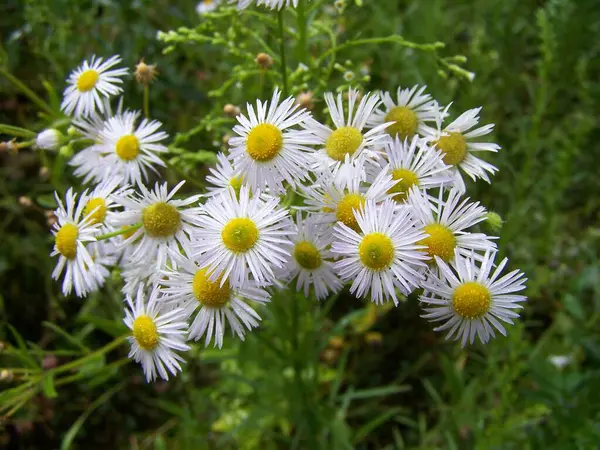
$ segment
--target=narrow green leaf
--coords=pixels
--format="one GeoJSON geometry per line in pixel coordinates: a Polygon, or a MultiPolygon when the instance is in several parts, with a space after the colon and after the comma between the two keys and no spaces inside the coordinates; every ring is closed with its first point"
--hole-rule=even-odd
{"type": "Polygon", "coordinates": [[[46,374],[42,379],[42,390],[44,394],[47,398],[56,398],[58,395],[55,389],[54,382],[54,378],[52,374],[46,374]]]}

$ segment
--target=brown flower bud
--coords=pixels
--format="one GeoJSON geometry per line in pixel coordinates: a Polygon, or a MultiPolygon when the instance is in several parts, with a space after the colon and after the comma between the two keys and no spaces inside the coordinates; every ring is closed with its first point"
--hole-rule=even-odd
{"type": "Polygon", "coordinates": [[[236,117],[241,113],[240,108],[232,104],[226,104],[223,109],[224,114],[227,116],[232,117],[236,117]]]}
{"type": "Polygon", "coordinates": [[[141,84],[145,86],[149,85],[153,81],[157,74],[156,65],[152,64],[153,65],[146,64],[143,59],[136,65],[135,76],[136,80],[141,84]]]}
{"type": "Polygon", "coordinates": [[[266,69],[270,68],[273,64],[273,60],[271,56],[265,53],[260,53],[256,56],[255,60],[258,65],[265,69],[266,69]]]}
{"type": "Polygon", "coordinates": [[[314,108],[313,97],[313,92],[311,91],[307,91],[301,93],[296,96],[296,102],[299,106],[308,110],[312,110],[314,108]]]}
{"type": "Polygon", "coordinates": [[[30,208],[33,204],[32,199],[26,196],[20,196],[18,199],[18,204],[24,208],[30,208]]]}

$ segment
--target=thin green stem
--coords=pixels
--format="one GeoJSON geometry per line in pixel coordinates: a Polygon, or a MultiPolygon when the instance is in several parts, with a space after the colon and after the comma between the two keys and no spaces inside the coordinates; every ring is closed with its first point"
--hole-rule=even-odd
{"type": "Polygon", "coordinates": [[[48,114],[52,116],[54,115],[54,112],[47,102],[43,100],[29,88],[23,83],[4,68],[0,68],[0,74],[2,75],[18,89],[24,93],[27,97],[41,109],[48,114]]]}
{"type": "Polygon", "coordinates": [[[149,105],[149,85],[145,83],[143,93],[143,108],[144,116],[148,119],[150,118],[149,105]]]}
{"type": "Polygon", "coordinates": [[[36,136],[36,133],[32,131],[20,127],[4,124],[0,124],[0,133],[6,134],[11,136],[23,138],[32,138],[36,136]]]}
{"type": "Polygon", "coordinates": [[[104,240],[120,235],[134,231],[140,228],[143,225],[140,223],[132,225],[131,226],[122,228],[113,232],[107,233],[96,237],[96,240],[99,241],[104,240]]]}
{"type": "Polygon", "coordinates": [[[279,35],[280,39],[280,52],[281,64],[280,68],[282,76],[283,82],[283,91],[284,97],[287,97],[289,91],[288,87],[287,66],[285,47],[284,25],[283,14],[283,10],[279,10],[278,13],[279,35]]]}
{"type": "Polygon", "coordinates": [[[298,61],[304,63],[307,59],[307,31],[308,25],[306,13],[306,6],[305,4],[306,0],[300,0],[297,9],[297,19],[298,41],[296,52],[298,61]]]}

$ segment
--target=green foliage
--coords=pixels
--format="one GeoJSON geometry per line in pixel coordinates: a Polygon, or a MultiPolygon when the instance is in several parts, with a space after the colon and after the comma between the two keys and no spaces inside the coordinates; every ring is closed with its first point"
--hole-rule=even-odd
{"type": "MultiPolygon", "coordinates": [[[[23,448],[126,448],[155,449],[274,448],[481,449],[594,448],[600,440],[600,343],[599,182],[597,163],[600,159],[596,121],[600,108],[600,13],[595,0],[407,1],[347,2],[341,14],[331,7],[326,15],[316,15],[317,6],[333,2],[314,0],[304,12],[312,24],[302,35],[296,10],[286,14],[290,95],[311,89],[317,99],[325,90],[348,86],[346,71],[355,74],[353,84],[369,89],[395,90],[397,86],[425,83],[442,103],[453,101],[453,115],[483,104],[483,122],[496,124],[495,139],[503,148],[493,159],[500,170],[491,184],[471,184],[468,192],[501,216],[500,247],[529,278],[523,324],[510,328],[508,337],[464,350],[436,335],[418,316],[417,298],[409,298],[396,309],[368,306],[344,293],[321,304],[285,290],[260,312],[264,323],[242,343],[227,338],[222,351],[194,346],[186,372],[168,383],[144,384],[138,366],[127,363],[118,272],[105,289],[84,300],[62,297],[51,281],[50,240],[45,211],[54,208],[53,190],[64,191],[69,184],[64,155],[28,151],[0,153],[0,416],[0,443],[23,448]],[[291,52],[299,38],[308,41],[309,71],[297,66],[307,56],[291,52]],[[548,358],[565,355],[568,365],[558,368],[548,358]],[[33,207],[18,202],[20,196],[31,198],[33,207]]],[[[187,178],[189,190],[203,190],[203,176],[235,120],[222,114],[224,103],[243,104],[281,84],[276,14],[238,13],[229,7],[218,11],[210,21],[197,18],[194,2],[29,0],[4,2],[0,7],[0,120],[18,128],[0,127],[0,140],[33,138],[25,131],[67,126],[58,110],[65,77],[86,55],[120,53],[131,68],[142,58],[159,66],[159,78],[150,88],[151,114],[167,124],[172,136],[166,178],[187,178]],[[275,67],[262,70],[254,60],[259,51],[270,54],[275,67]]],[[[126,90],[141,109],[143,90],[132,81],[126,90]]]]}

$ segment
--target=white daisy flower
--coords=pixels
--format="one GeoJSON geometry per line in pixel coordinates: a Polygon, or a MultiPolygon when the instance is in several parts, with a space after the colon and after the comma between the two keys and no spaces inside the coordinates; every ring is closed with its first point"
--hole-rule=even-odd
{"type": "Polygon", "coordinates": [[[410,142],[406,139],[402,142],[398,136],[384,147],[389,165],[389,172],[397,183],[391,190],[394,195],[394,199],[399,203],[404,203],[408,196],[409,191],[413,186],[417,186],[421,189],[426,189],[440,187],[443,183],[450,184],[453,178],[448,172],[449,167],[443,162],[441,151],[433,149],[416,135],[410,142]]]}
{"type": "Polygon", "coordinates": [[[331,251],[342,259],[335,262],[334,268],[343,281],[352,281],[350,291],[358,297],[365,297],[370,290],[370,300],[377,304],[392,299],[397,304],[396,288],[406,296],[418,287],[423,277],[419,270],[426,265],[427,256],[424,255],[418,242],[425,238],[425,234],[414,226],[408,208],[397,208],[394,201],[389,199],[378,205],[369,200],[355,215],[360,229],[359,233],[340,222],[334,227],[334,238],[331,251]]]}
{"type": "Polygon", "coordinates": [[[51,275],[57,281],[65,271],[62,287],[63,294],[68,295],[74,287],[77,296],[82,297],[94,290],[101,278],[96,266],[89,253],[86,244],[96,241],[95,236],[101,224],[93,223],[91,215],[85,216],[84,211],[88,198],[83,194],[77,202],[77,196],[70,187],[65,196],[65,204],[55,195],[58,207],[54,212],[57,219],[52,231],[55,239],[55,244],[51,257],[59,255],[58,263],[51,275]]]}
{"type": "Polygon", "coordinates": [[[124,90],[119,86],[123,83],[121,77],[128,73],[127,68],[110,69],[121,62],[120,56],[114,55],[105,61],[101,58],[97,58],[93,56],[90,62],[86,61],[71,73],[68,79],[69,86],[65,89],[61,109],[68,115],[74,114],[76,116],[89,116],[97,108],[101,113],[104,108],[103,98],[109,98],[120,93],[124,90]]]}
{"type": "Polygon", "coordinates": [[[187,207],[197,202],[200,197],[196,195],[180,200],[172,198],[184,183],[183,180],[168,193],[167,183],[162,184],[156,183],[153,192],[143,186],[139,187],[141,192],[115,196],[115,201],[124,207],[124,211],[116,214],[114,222],[116,226],[129,226],[140,225],[139,229],[123,242],[122,247],[131,246],[130,263],[143,263],[148,266],[153,261],[156,268],[162,268],[168,263],[173,263],[172,255],[183,251],[187,253],[191,248],[191,240],[196,226],[201,223],[199,219],[201,207],[187,207]]]}
{"type": "Polygon", "coordinates": [[[470,198],[462,198],[457,188],[452,188],[449,192],[440,187],[437,199],[431,197],[414,186],[410,191],[407,204],[412,207],[411,213],[415,221],[415,226],[423,230],[427,236],[421,243],[427,247],[423,250],[429,255],[432,264],[436,256],[447,263],[454,259],[455,251],[464,256],[470,255],[474,251],[483,251],[495,249],[497,245],[490,240],[497,238],[488,236],[482,233],[472,233],[465,231],[486,219],[487,210],[477,202],[469,202],[470,198]]]}
{"type": "Polygon", "coordinates": [[[423,284],[425,290],[419,301],[429,307],[423,308],[426,313],[422,317],[435,322],[445,322],[434,331],[450,330],[446,338],[460,339],[464,348],[468,340],[472,345],[477,334],[482,343],[486,343],[491,337],[495,337],[495,329],[505,336],[507,332],[501,322],[513,324],[512,319],[520,317],[514,310],[523,308],[519,303],[526,301],[526,296],[513,294],[525,289],[526,279],[521,271],[515,270],[500,278],[501,273],[509,259],[504,259],[492,273],[496,251],[486,251],[481,261],[473,257],[463,258],[458,251],[451,267],[440,258],[436,258],[440,269],[438,276],[432,272],[423,284]]]}
{"type": "Polygon", "coordinates": [[[369,200],[379,203],[392,196],[391,192],[396,182],[392,178],[386,165],[371,184],[361,181],[360,175],[360,165],[349,164],[347,173],[349,177],[346,184],[342,183],[330,174],[323,174],[313,185],[303,187],[302,192],[305,198],[306,208],[314,213],[321,223],[333,225],[338,221],[355,231],[359,231],[359,226],[355,214],[369,200]]]}
{"type": "Polygon", "coordinates": [[[307,179],[314,151],[309,145],[317,143],[315,137],[308,130],[299,130],[292,128],[298,125],[303,125],[311,114],[305,109],[298,110],[294,97],[289,97],[279,104],[280,91],[276,88],[270,103],[257,101],[256,113],[252,105],[247,104],[248,118],[241,113],[237,118],[239,124],[232,129],[238,136],[230,138],[230,158],[233,162],[233,166],[241,173],[245,181],[252,190],[260,189],[264,191],[267,187],[276,192],[284,192],[283,181],[294,187],[307,179]]]}
{"type": "Polygon", "coordinates": [[[229,0],[230,3],[236,3],[239,9],[244,9],[254,3],[258,6],[263,6],[267,8],[274,9],[280,9],[285,6],[293,6],[294,8],[298,6],[298,0],[229,0]]]}
{"type": "Polygon", "coordinates": [[[118,249],[111,241],[98,241],[89,243],[86,247],[95,265],[94,268],[96,275],[94,280],[95,282],[92,291],[95,291],[101,288],[104,284],[107,278],[110,276],[111,270],[117,263],[118,257],[118,249]]]}
{"type": "Polygon", "coordinates": [[[180,363],[185,361],[174,351],[186,351],[190,348],[185,342],[185,337],[188,331],[187,316],[184,310],[180,308],[175,308],[168,311],[161,310],[156,294],[152,293],[146,305],[144,300],[145,294],[144,289],[140,287],[137,291],[135,303],[129,295],[126,299],[128,306],[124,320],[127,327],[131,330],[132,334],[128,339],[131,345],[131,349],[128,356],[142,365],[147,382],[155,380],[158,376],[166,381],[169,377],[169,372],[174,376],[182,370],[180,363]]]}
{"type": "Polygon", "coordinates": [[[283,267],[290,258],[289,248],[291,244],[289,237],[292,231],[288,212],[279,207],[279,198],[263,198],[258,190],[251,196],[247,186],[242,186],[238,197],[233,189],[212,198],[204,205],[204,214],[198,217],[199,228],[196,234],[197,241],[194,245],[197,250],[195,257],[202,268],[207,268],[213,281],[220,277],[223,284],[227,278],[234,287],[244,287],[251,273],[254,281],[263,286],[272,282],[275,277],[274,269],[283,267]]]}
{"type": "Polygon", "coordinates": [[[196,6],[196,10],[198,14],[202,15],[213,11],[218,7],[221,2],[221,0],[201,0],[196,6]]]}
{"type": "Polygon", "coordinates": [[[312,215],[303,220],[301,213],[297,211],[296,220],[296,232],[293,238],[293,256],[285,269],[286,273],[284,277],[291,280],[296,279],[296,291],[303,291],[305,298],[309,296],[311,284],[314,288],[315,295],[318,300],[326,298],[329,294],[339,292],[343,285],[333,269],[333,255],[329,248],[332,242],[327,238],[330,234],[323,224],[318,223],[312,215]]]}
{"type": "Polygon", "coordinates": [[[117,178],[110,178],[99,184],[88,194],[86,190],[87,200],[84,211],[85,216],[91,215],[91,223],[98,224],[101,226],[100,232],[103,233],[114,231],[114,225],[115,211],[120,205],[116,203],[115,198],[116,197],[130,194],[130,189],[127,187],[120,187],[120,180],[117,178]]]}
{"type": "Polygon", "coordinates": [[[208,193],[205,195],[212,196],[227,192],[231,186],[238,195],[244,181],[240,171],[235,169],[227,157],[222,151],[217,154],[217,164],[216,168],[209,168],[210,174],[206,176],[206,181],[213,186],[207,186],[208,193]]]}
{"type": "Polygon", "coordinates": [[[63,137],[59,130],[53,129],[45,129],[36,136],[36,147],[40,149],[47,150],[57,150],[59,147],[63,137]]]}
{"type": "Polygon", "coordinates": [[[439,107],[436,101],[432,99],[431,95],[424,93],[426,86],[419,87],[417,84],[411,88],[406,88],[398,87],[396,102],[389,92],[380,93],[384,108],[374,112],[371,123],[373,125],[379,125],[385,123],[391,123],[385,130],[393,137],[397,137],[402,140],[406,139],[410,139],[417,135],[423,136],[426,130],[425,124],[428,122],[434,122],[439,114],[439,107]]]}
{"type": "Polygon", "coordinates": [[[243,287],[233,288],[227,279],[223,281],[220,277],[212,281],[206,269],[201,269],[190,259],[179,258],[176,270],[168,270],[163,272],[166,278],[160,281],[161,301],[166,304],[180,305],[189,317],[198,309],[195,318],[190,326],[188,339],[193,339],[197,341],[204,336],[207,347],[214,338],[214,346],[222,347],[226,324],[229,323],[233,334],[244,340],[246,331],[258,327],[261,318],[250,305],[252,301],[260,305],[268,303],[271,295],[248,280],[243,287]]]}
{"type": "Polygon", "coordinates": [[[489,183],[491,182],[489,175],[493,175],[498,169],[494,166],[473,155],[473,153],[482,151],[497,152],[501,147],[494,143],[472,142],[472,140],[491,133],[495,124],[489,124],[469,131],[479,123],[479,114],[482,107],[468,110],[447,126],[442,129],[443,120],[447,115],[448,106],[444,110],[438,113],[436,120],[436,128],[426,127],[425,136],[428,141],[442,151],[444,162],[452,167],[456,186],[463,194],[467,188],[459,171],[461,169],[474,180],[480,178],[489,183]]]}
{"type": "Polygon", "coordinates": [[[330,128],[312,119],[307,120],[304,126],[317,137],[317,144],[322,148],[314,154],[316,160],[313,166],[313,171],[318,174],[333,172],[337,178],[347,182],[347,175],[341,169],[343,165],[353,161],[363,155],[367,164],[371,163],[378,159],[377,150],[389,139],[389,135],[385,132],[385,127],[389,124],[381,124],[367,131],[367,123],[380,102],[379,96],[368,93],[364,95],[355,109],[360,93],[354,89],[349,89],[348,96],[347,117],[344,112],[343,95],[338,93],[337,102],[332,93],[326,93],[324,97],[332,119],[335,129],[330,128]]]}

